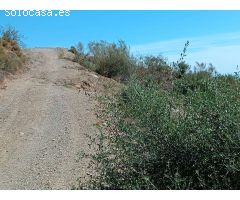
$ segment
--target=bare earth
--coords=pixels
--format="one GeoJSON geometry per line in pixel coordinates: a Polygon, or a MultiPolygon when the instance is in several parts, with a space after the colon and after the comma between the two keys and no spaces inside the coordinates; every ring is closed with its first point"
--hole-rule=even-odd
{"type": "Polygon", "coordinates": [[[83,69],[76,68],[76,64],[70,61],[58,58],[58,49],[31,49],[26,52],[31,57],[30,64],[30,69],[18,78],[8,82],[6,90],[0,90],[0,189],[70,189],[78,177],[83,173],[86,165],[78,161],[80,151],[89,151],[85,134],[96,134],[98,130],[93,126],[97,122],[94,113],[95,101],[83,90],[78,91],[77,89],[66,87],[69,77],[79,79],[88,77],[97,78],[97,76],[88,72],[83,69]]]}

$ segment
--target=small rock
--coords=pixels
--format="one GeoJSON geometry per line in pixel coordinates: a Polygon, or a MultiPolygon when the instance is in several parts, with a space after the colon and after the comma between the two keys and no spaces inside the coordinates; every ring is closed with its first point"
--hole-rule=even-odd
{"type": "Polygon", "coordinates": [[[25,134],[22,132],[20,132],[20,135],[23,136],[25,134]]]}
{"type": "Polygon", "coordinates": [[[93,77],[98,78],[98,76],[94,74],[91,74],[93,77]]]}
{"type": "Polygon", "coordinates": [[[77,84],[75,86],[77,89],[81,89],[81,85],[77,84]]]}
{"type": "Polygon", "coordinates": [[[2,85],[0,88],[0,89],[4,90],[8,87],[6,85],[2,85]]]}

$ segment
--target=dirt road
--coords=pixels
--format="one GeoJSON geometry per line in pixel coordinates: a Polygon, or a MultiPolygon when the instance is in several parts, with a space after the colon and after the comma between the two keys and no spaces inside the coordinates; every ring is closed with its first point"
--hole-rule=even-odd
{"type": "Polygon", "coordinates": [[[96,121],[94,113],[94,101],[82,91],[66,87],[66,80],[71,77],[81,76],[81,72],[75,68],[75,64],[70,61],[59,59],[57,49],[32,49],[26,51],[31,59],[30,69],[18,78],[7,83],[7,88],[0,91],[0,189],[70,189],[81,173],[84,173],[84,165],[78,162],[78,153],[84,150],[86,152],[88,147],[86,138],[84,134],[96,134],[97,130],[93,125],[96,121]]]}

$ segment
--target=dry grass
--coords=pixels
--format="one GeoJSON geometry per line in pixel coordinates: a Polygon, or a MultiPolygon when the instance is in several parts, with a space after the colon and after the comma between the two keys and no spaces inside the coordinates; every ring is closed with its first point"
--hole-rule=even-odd
{"type": "Polygon", "coordinates": [[[0,82],[1,84],[4,80],[7,74],[16,74],[19,70],[23,68],[25,61],[26,63],[26,58],[23,54],[20,46],[18,41],[12,38],[11,39],[11,35],[6,35],[6,32],[9,30],[5,30],[0,37],[0,82]]]}

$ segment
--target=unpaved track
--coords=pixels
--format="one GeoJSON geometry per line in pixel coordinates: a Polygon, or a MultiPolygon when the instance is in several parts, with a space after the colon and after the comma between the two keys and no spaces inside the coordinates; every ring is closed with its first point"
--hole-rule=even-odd
{"type": "Polygon", "coordinates": [[[77,179],[84,171],[85,164],[78,162],[78,153],[82,151],[87,151],[88,146],[86,138],[84,134],[96,134],[97,130],[93,125],[96,121],[93,110],[95,102],[82,92],[64,86],[64,79],[77,74],[75,69],[66,68],[72,62],[59,59],[57,49],[32,49],[27,50],[31,60],[30,70],[16,79],[7,83],[7,89],[0,91],[0,189],[70,189],[77,179]]]}

